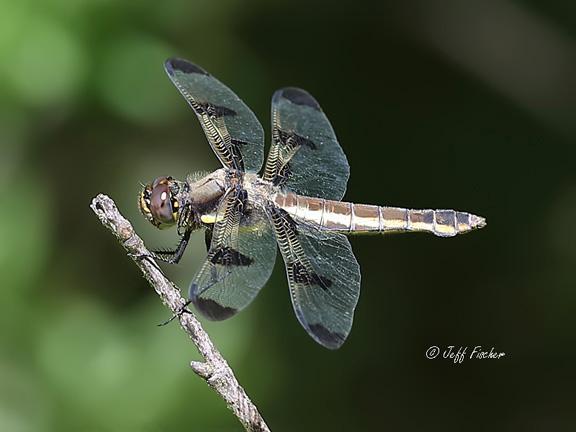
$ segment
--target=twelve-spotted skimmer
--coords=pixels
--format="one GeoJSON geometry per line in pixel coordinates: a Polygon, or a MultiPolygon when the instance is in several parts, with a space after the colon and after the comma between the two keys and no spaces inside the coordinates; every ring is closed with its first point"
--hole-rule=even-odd
{"type": "Polygon", "coordinates": [[[258,174],[263,164],[264,136],[262,126],[249,108],[228,88],[198,66],[182,59],[170,59],[164,64],[169,77],[197,115],[212,149],[224,167],[206,176],[189,176],[184,182],[161,176],[143,188],[139,203],[141,211],[158,229],[176,225],[181,239],[175,251],[153,251],[155,257],[170,263],[177,263],[183,255],[192,231],[202,228],[206,229],[207,258],[190,284],[189,298],[203,315],[212,320],[221,320],[231,317],[249,304],[269,278],[275,264],[277,244],[284,260],[293,306],[298,320],[315,341],[330,349],[340,348],[350,332],[360,289],[360,269],[345,234],[423,231],[447,238],[485,225],[485,219],[469,213],[450,210],[418,210],[341,202],[349,175],[349,166],[345,155],[326,116],[315,99],[304,90],[293,88],[279,89],[272,97],[272,143],[262,174],[258,174]]]}

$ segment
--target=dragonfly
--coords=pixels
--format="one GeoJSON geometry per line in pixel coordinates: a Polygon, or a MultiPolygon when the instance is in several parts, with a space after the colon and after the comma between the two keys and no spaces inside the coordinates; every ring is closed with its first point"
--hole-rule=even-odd
{"type": "Polygon", "coordinates": [[[328,119],[318,103],[309,93],[299,88],[288,87],[275,91],[271,104],[272,142],[264,164],[264,133],[260,122],[244,102],[226,86],[200,67],[184,59],[172,58],[165,62],[165,69],[170,79],[195,113],[210,145],[223,167],[207,175],[191,174],[184,181],[162,175],[143,187],[139,197],[140,212],[158,229],[176,227],[180,242],[174,250],[152,250],[152,257],[168,263],[179,263],[193,231],[205,229],[207,256],[191,282],[188,299],[202,315],[211,320],[228,319],[249,305],[272,275],[278,249],[283,259],[292,303],[298,321],[315,341],[329,349],[338,349],[349,336],[360,291],[362,273],[346,235],[366,233],[427,232],[442,237],[450,237],[486,226],[485,219],[470,213],[452,210],[414,209],[342,202],[351,168],[328,119]]]}

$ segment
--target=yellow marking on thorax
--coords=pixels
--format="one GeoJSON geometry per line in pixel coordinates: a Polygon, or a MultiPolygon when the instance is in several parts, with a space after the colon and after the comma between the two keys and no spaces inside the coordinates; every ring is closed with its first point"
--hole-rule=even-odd
{"type": "Polygon", "coordinates": [[[206,224],[213,224],[222,220],[222,217],[221,217],[217,219],[217,214],[215,213],[210,213],[212,214],[207,214],[201,215],[201,221],[206,224]]]}

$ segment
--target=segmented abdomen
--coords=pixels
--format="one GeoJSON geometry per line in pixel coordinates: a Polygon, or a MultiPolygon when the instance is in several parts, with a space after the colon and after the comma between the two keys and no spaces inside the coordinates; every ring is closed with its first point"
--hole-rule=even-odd
{"type": "Polygon", "coordinates": [[[327,230],[354,233],[383,232],[429,232],[442,237],[449,237],[475,229],[482,228],[486,223],[484,218],[469,213],[452,210],[436,210],[428,209],[422,210],[359,204],[302,196],[291,193],[285,194],[276,194],[275,203],[297,219],[317,224],[327,230]]]}

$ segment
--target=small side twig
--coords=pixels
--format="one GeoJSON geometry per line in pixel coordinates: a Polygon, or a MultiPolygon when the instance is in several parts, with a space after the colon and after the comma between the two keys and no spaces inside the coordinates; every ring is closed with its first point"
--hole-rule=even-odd
{"type": "MultiPolygon", "coordinates": [[[[243,425],[246,430],[257,432],[270,430],[257,409],[237,380],[232,370],[215,346],[195,316],[190,313],[181,313],[178,317],[181,326],[189,336],[203,358],[202,362],[192,361],[190,365],[193,371],[207,382],[207,384],[223,398],[229,408],[243,425]]],[[[92,200],[91,207],[99,218],[103,225],[109,228],[141,270],[144,276],[159,295],[162,301],[175,315],[180,313],[186,302],[175,285],[163,275],[156,263],[151,259],[143,259],[137,258],[150,255],[142,240],[135,232],[131,224],[119,212],[113,200],[104,194],[100,194],[92,200]]]]}

